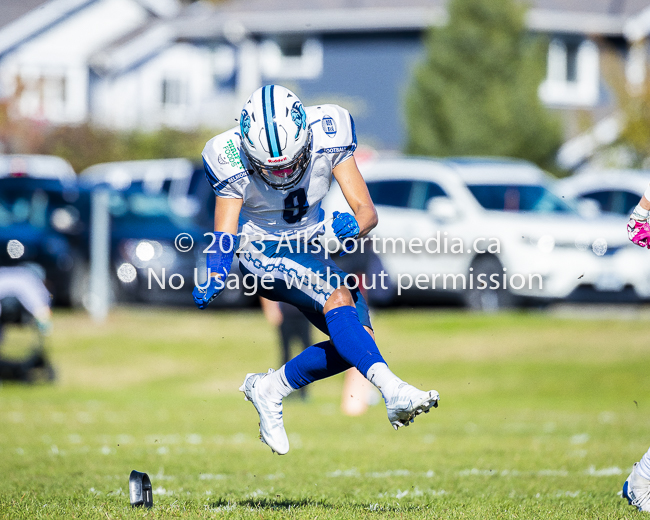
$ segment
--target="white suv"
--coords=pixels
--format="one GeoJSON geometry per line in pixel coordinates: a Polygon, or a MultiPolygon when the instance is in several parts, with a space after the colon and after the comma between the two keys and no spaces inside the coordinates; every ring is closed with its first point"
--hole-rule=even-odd
{"type": "MultiPolygon", "coordinates": [[[[371,161],[360,166],[379,215],[379,224],[373,232],[375,249],[392,282],[395,296],[460,296],[472,309],[495,309],[528,299],[543,300],[566,298],[579,289],[586,289],[593,295],[609,293],[631,294],[643,298],[650,298],[650,264],[647,251],[632,245],[619,219],[604,217],[586,219],[579,215],[572,206],[547,188],[551,181],[548,175],[534,165],[523,161],[500,159],[467,159],[439,160],[412,158],[395,158],[371,161]],[[480,282],[480,274],[487,284],[480,282]]],[[[325,201],[325,210],[350,211],[337,187],[325,201]]]]}
{"type": "Polygon", "coordinates": [[[601,211],[620,215],[627,219],[643,195],[650,181],[650,170],[620,170],[606,169],[604,170],[586,170],[561,180],[556,183],[554,190],[558,194],[590,201],[597,205],[601,211]]]}

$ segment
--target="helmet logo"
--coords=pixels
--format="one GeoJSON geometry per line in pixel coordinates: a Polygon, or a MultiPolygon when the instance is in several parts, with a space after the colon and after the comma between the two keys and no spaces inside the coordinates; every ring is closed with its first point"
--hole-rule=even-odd
{"type": "Polygon", "coordinates": [[[248,141],[253,148],[255,146],[249,136],[251,125],[251,120],[250,116],[245,108],[241,113],[240,122],[240,127],[242,134],[248,141]]]}
{"type": "Polygon", "coordinates": [[[293,121],[297,126],[297,130],[294,139],[298,140],[301,128],[304,129],[306,128],[306,122],[307,120],[305,111],[303,105],[299,101],[295,101],[291,109],[291,116],[293,121]]]}
{"type": "Polygon", "coordinates": [[[271,164],[280,163],[288,161],[288,157],[284,156],[283,157],[277,158],[269,158],[267,159],[267,163],[271,164]]]}

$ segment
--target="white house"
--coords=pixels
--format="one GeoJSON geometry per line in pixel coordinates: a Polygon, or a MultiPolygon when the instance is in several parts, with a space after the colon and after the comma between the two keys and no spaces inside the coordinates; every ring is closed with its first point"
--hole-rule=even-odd
{"type": "MultiPolygon", "coordinates": [[[[233,125],[244,100],[256,88],[267,82],[280,82],[294,89],[307,104],[329,101],[342,103],[354,113],[360,139],[383,148],[400,148],[404,141],[403,99],[413,66],[423,54],[422,37],[427,27],[446,23],[444,0],[252,0],[223,0],[217,3],[179,4],[180,0],[4,0],[0,15],[0,97],[11,100],[12,116],[39,119],[56,124],[73,124],[86,121],[117,129],[173,127],[189,129],[198,127],[223,128],[233,125]]],[[[574,124],[576,109],[590,111],[597,120],[615,113],[614,98],[603,83],[602,50],[606,43],[617,49],[625,65],[627,81],[632,87],[644,82],[647,63],[647,43],[650,30],[650,0],[532,0],[526,21],[531,32],[546,35],[549,41],[547,76],[539,88],[539,96],[547,105],[566,114],[568,136],[575,134],[578,124],[574,124]]]]}
{"type": "Polygon", "coordinates": [[[166,126],[184,129],[191,129],[201,125],[214,127],[219,125],[206,120],[207,114],[219,112],[219,103],[215,102],[212,75],[214,55],[206,46],[177,41],[169,24],[159,20],[132,37],[108,46],[90,56],[89,63],[91,92],[89,97],[90,119],[101,126],[122,129],[138,128],[148,130],[166,126]]]}
{"type": "Polygon", "coordinates": [[[13,99],[11,106],[13,116],[43,120],[56,124],[72,124],[86,121],[92,117],[93,82],[90,66],[90,58],[113,42],[160,20],[168,19],[178,14],[179,6],[175,0],[50,0],[39,2],[19,0],[3,0],[0,18],[0,97],[13,99]],[[21,7],[33,7],[28,12],[21,12],[21,7]]]}

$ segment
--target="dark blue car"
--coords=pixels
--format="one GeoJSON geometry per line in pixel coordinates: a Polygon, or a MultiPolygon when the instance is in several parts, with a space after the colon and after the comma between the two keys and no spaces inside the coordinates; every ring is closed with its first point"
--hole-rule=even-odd
{"type": "Polygon", "coordinates": [[[53,296],[54,304],[63,305],[81,304],[82,282],[88,272],[89,193],[81,189],[73,182],[64,182],[54,179],[25,177],[0,177],[0,265],[7,266],[26,264],[38,265],[44,271],[45,283],[53,296]]]}
{"type": "MultiPolygon", "coordinates": [[[[188,192],[182,196],[171,196],[162,183],[160,190],[153,193],[147,191],[141,182],[132,182],[126,190],[121,191],[113,190],[110,195],[112,270],[115,282],[115,293],[117,301],[143,302],[159,304],[193,305],[191,293],[194,284],[195,268],[200,283],[206,267],[204,250],[210,245],[210,238],[203,235],[212,231],[215,199],[201,166],[196,168],[188,185],[188,192]],[[194,246],[188,251],[182,250],[190,243],[190,236],[194,246]]],[[[245,306],[254,302],[253,298],[245,296],[240,283],[238,289],[226,289],[214,307],[233,306],[245,306]]],[[[241,276],[235,265],[232,276],[241,276]]]]}

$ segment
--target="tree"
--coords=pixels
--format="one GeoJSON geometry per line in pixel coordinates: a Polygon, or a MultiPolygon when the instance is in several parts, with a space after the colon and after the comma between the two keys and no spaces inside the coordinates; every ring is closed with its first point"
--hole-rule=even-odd
{"type": "MultiPolygon", "coordinates": [[[[594,167],[619,169],[629,168],[646,169],[650,167],[650,68],[645,64],[637,64],[644,67],[643,77],[633,83],[628,81],[626,71],[626,60],[619,50],[612,46],[602,46],[601,61],[603,76],[610,91],[616,98],[616,104],[617,110],[611,114],[617,121],[620,126],[620,130],[614,141],[601,145],[588,159],[589,163],[594,167]]],[[[643,47],[646,41],[634,43],[643,47]]],[[[635,52],[633,47],[627,52],[635,52]]]]}
{"type": "Polygon", "coordinates": [[[624,127],[619,138],[614,146],[622,146],[627,149],[627,164],[616,166],[623,166],[641,168],[647,168],[650,157],[650,81],[646,80],[635,88],[618,89],[618,99],[622,112],[624,127]]]}
{"type": "Polygon", "coordinates": [[[431,28],[426,36],[426,59],[415,71],[407,99],[408,138],[407,152],[412,154],[440,156],[471,155],[507,156],[528,159],[544,167],[552,167],[556,153],[562,141],[561,123],[541,104],[537,92],[545,71],[544,48],[541,41],[526,32],[523,7],[513,0],[450,0],[448,7],[449,22],[444,26],[431,28]]]}
{"type": "Polygon", "coordinates": [[[96,127],[89,124],[77,126],[63,126],[48,129],[46,137],[34,152],[57,155],[67,159],[78,172],[93,164],[112,161],[185,157],[200,162],[201,152],[206,142],[217,132],[206,129],[184,131],[168,128],[163,128],[153,132],[133,131],[122,132],[96,127]]]}

